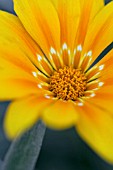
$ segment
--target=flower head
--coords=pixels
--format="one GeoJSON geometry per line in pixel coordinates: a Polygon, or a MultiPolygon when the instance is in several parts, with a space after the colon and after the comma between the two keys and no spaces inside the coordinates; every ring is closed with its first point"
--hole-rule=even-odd
{"type": "Polygon", "coordinates": [[[7,110],[4,123],[4,128],[8,136],[12,139],[19,135],[35,124],[40,118],[49,127],[57,129],[64,129],[75,125],[78,132],[85,141],[100,155],[108,161],[113,162],[113,106],[112,102],[113,96],[113,78],[112,74],[113,70],[113,49],[101,60],[97,64],[93,66],[92,65],[96,59],[101,53],[113,40],[113,2],[112,2],[105,6],[103,0],[45,0],[14,0],[14,5],[17,16],[12,15],[5,12],[0,11],[0,21],[1,25],[0,30],[0,100],[13,100],[7,110]]]}

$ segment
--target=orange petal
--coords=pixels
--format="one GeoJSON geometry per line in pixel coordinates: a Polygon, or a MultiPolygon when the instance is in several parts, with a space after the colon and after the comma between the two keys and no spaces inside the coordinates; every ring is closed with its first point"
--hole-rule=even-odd
{"type": "Polygon", "coordinates": [[[24,132],[34,125],[38,120],[40,116],[42,108],[46,107],[48,105],[52,102],[52,100],[44,98],[44,97],[29,96],[29,97],[18,100],[11,103],[7,110],[4,122],[4,129],[8,138],[12,139],[16,137],[24,132]]]}
{"type": "Polygon", "coordinates": [[[73,103],[60,100],[59,100],[57,101],[53,104],[48,107],[43,111],[42,118],[45,123],[50,127],[56,129],[63,129],[68,128],[74,125],[74,122],[75,124],[78,118],[78,114],[74,107],[74,104],[73,103]]]}
{"type": "MultiPolygon", "coordinates": [[[[113,117],[105,110],[100,109],[102,108],[97,107],[94,105],[88,104],[90,103],[85,102],[83,108],[81,108],[80,113],[80,117],[76,127],[78,132],[83,139],[88,143],[90,147],[96,151],[99,155],[107,161],[111,163],[113,163],[113,117]]],[[[102,102],[101,99],[100,102],[102,102]]]]}

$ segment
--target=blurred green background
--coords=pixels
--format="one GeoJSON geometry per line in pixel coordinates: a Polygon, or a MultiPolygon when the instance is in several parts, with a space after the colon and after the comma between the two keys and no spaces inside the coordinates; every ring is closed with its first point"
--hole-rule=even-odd
{"type": "MultiPolygon", "coordinates": [[[[40,155],[38,161],[37,160],[36,170],[113,170],[113,166],[110,165],[105,162],[94,153],[80,138],[77,133],[76,133],[74,128],[63,131],[54,131],[47,129],[40,155]]],[[[4,102],[6,103],[1,102],[0,105],[0,170],[2,169],[2,163],[4,160],[5,155],[11,143],[6,139],[4,133],[3,134],[2,124],[5,111],[9,103],[10,102],[4,102]]],[[[0,9],[13,13],[14,13],[13,8],[12,0],[0,0],[0,9]]],[[[106,0],[106,3],[110,2],[110,0],[106,0]]]]}

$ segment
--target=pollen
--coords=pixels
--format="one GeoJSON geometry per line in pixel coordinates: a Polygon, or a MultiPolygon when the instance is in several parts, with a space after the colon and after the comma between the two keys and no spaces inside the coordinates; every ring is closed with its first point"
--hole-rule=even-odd
{"type": "Polygon", "coordinates": [[[59,69],[59,70],[54,72],[52,76],[50,78],[50,85],[49,89],[52,93],[53,91],[54,97],[57,97],[58,99],[69,100],[75,101],[79,98],[84,96],[84,92],[86,91],[87,81],[87,79],[85,75],[82,71],[81,69],[77,69],[70,67],[65,66],[64,68],[59,69]]]}

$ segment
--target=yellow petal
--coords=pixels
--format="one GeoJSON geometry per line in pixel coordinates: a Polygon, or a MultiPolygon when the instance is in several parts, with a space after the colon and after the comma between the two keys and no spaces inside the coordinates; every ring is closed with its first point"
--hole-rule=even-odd
{"type": "Polygon", "coordinates": [[[60,46],[60,26],[58,16],[56,11],[51,1],[49,0],[44,1],[30,0],[14,0],[14,5],[15,11],[26,29],[32,37],[37,43],[39,45],[46,55],[47,57],[51,46],[56,49],[59,50],[60,46]]]}
{"type": "Polygon", "coordinates": [[[93,95],[94,97],[88,99],[84,99],[91,103],[93,103],[93,104],[98,106],[98,107],[102,108],[107,111],[109,111],[112,115],[113,113],[113,78],[112,74],[113,70],[113,50],[112,50],[101,60],[96,65],[96,67],[95,65],[97,71],[100,72],[99,77],[99,81],[94,81],[95,83],[94,85],[92,81],[90,85],[89,84],[88,90],[90,90],[97,89],[95,90],[94,91],[94,95],[93,95]]]}
{"type": "Polygon", "coordinates": [[[74,104],[70,102],[66,102],[61,100],[56,101],[54,104],[51,105],[43,111],[42,118],[43,120],[47,125],[48,126],[55,129],[63,129],[68,128],[74,125],[76,122],[78,118],[78,114],[74,107],[74,104]]]}
{"type": "Polygon", "coordinates": [[[61,47],[65,42],[68,45],[71,50],[75,47],[73,47],[74,43],[76,34],[78,25],[78,21],[80,14],[80,4],[79,0],[73,1],[75,0],[52,0],[52,1],[54,5],[57,10],[58,16],[59,16],[61,31],[61,47]]]}
{"type": "MultiPolygon", "coordinates": [[[[0,58],[2,58],[7,61],[13,64],[12,66],[15,65],[21,67],[28,67],[29,69],[30,70],[34,68],[34,66],[38,68],[45,73],[50,74],[50,70],[52,69],[40,49],[32,39],[22,25],[19,19],[15,16],[11,14],[5,13],[7,12],[0,11],[0,24],[1,22],[0,31],[0,58]]],[[[2,67],[6,68],[8,66],[6,65],[2,65],[2,67]]]]}
{"type": "Polygon", "coordinates": [[[96,62],[96,65],[89,70],[86,74],[91,78],[91,76],[93,77],[94,75],[98,74],[98,77],[99,81],[104,82],[102,83],[106,86],[107,85],[112,85],[113,83],[113,78],[111,73],[113,72],[113,50],[112,50],[108,53],[107,54],[107,55],[102,58],[97,64],[96,62]]]}
{"type": "Polygon", "coordinates": [[[96,64],[97,67],[104,64],[105,67],[104,67],[103,66],[103,71],[106,66],[106,68],[109,68],[109,64],[111,64],[113,60],[113,49],[111,49],[101,60],[97,63],[96,64]]]}
{"type": "Polygon", "coordinates": [[[100,89],[97,85],[97,88],[99,88],[98,90],[94,91],[94,97],[90,98],[88,98],[84,99],[84,100],[89,102],[99,107],[100,108],[101,108],[106,111],[108,111],[112,116],[113,114],[113,80],[112,78],[112,82],[111,82],[107,84],[108,83],[103,84],[102,88],[101,86],[100,89]]]}
{"type": "Polygon", "coordinates": [[[9,100],[14,99],[20,97],[18,98],[25,96],[29,94],[36,94],[43,93],[44,91],[38,87],[38,83],[39,84],[42,82],[37,78],[33,77],[32,72],[31,75],[25,72],[18,69],[11,69],[11,67],[8,71],[8,69],[1,69],[0,72],[0,100],[9,100]]]}
{"type": "MultiPolygon", "coordinates": [[[[104,7],[104,0],[93,0],[92,3],[92,8],[90,16],[90,20],[94,20],[92,19],[96,16],[94,15],[97,15],[100,10],[104,7]]],[[[87,1],[84,0],[80,0],[81,6],[81,11],[83,7],[85,2],[87,1]]]]}
{"type": "Polygon", "coordinates": [[[0,41],[0,67],[1,69],[5,69],[10,70],[12,68],[16,70],[17,69],[21,71],[23,71],[29,74],[31,74],[32,71],[36,71],[37,70],[36,68],[23,52],[19,49],[20,48],[16,46],[18,45],[11,45],[10,43],[9,47],[8,44],[4,44],[7,45],[8,46],[3,46],[5,45],[0,41]]]}
{"type": "Polygon", "coordinates": [[[100,79],[101,76],[101,81],[106,81],[107,85],[108,84],[110,79],[112,70],[113,56],[113,50],[110,50],[105,56],[90,69],[87,71],[86,75],[88,79],[89,81],[90,79],[90,81],[95,79],[98,78],[100,79]]]}
{"type": "Polygon", "coordinates": [[[113,163],[113,118],[106,110],[102,110],[102,109],[95,106],[96,105],[91,105],[87,103],[84,103],[84,107],[82,108],[81,109],[80,114],[80,118],[78,122],[77,123],[77,130],[80,135],[89,145],[97,153],[103,158],[111,163],[113,163]]]}
{"type": "MultiPolygon", "coordinates": [[[[76,36],[74,45],[76,50],[75,56],[74,57],[74,61],[73,63],[75,67],[78,67],[79,62],[83,59],[80,59],[84,56],[85,52],[89,52],[87,51],[85,51],[81,56],[81,54],[83,47],[84,43],[87,33],[88,28],[93,19],[98,12],[102,9],[104,5],[103,0],[99,0],[97,3],[97,0],[90,0],[84,1],[86,0],[80,0],[81,8],[81,12],[79,21],[78,30],[76,36]]],[[[90,42],[89,40],[88,43],[90,42]]]]}
{"type": "Polygon", "coordinates": [[[107,85],[102,87],[98,90],[94,92],[95,94],[96,95],[92,98],[87,99],[85,100],[101,108],[106,111],[108,111],[112,116],[113,114],[113,82],[111,85],[107,85]]]}
{"type": "Polygon", "coordinates": [[[41,109],[45,107],[51,103],[52,101],[52,100],[44,98],[44,97],[29,96],[29,97],[18,100],[11,103],[7,110],[4,122],[4,129],[8,138],[12,139],[23,133],[31,127],[37,122],[39,118],[41,113],[41,109]]]}
{"type": "Polygon", "coordinates": [[[97,63],[96,66],[97,68],[101,68],[102,70],[100,72],[100,80],[104,82],[106,84],[112,85],[113,83],[113,78],[111,73],[113,72],[113,50],[112,50],[105,56],[104,57],[104,58],[100,60],[101,61],[97,63]]]}
{"type": "Polygon", "coordinates": [[[103,8],[95,17],[93,21],[88,28],[88,30],[85,41],[84,46],[83,53],[81,54],[84,54],[89,51],[92,50],[92,63],[99,55],[108,45],[112,43],[113,39],[113,8],[113,2],[111,2],[103,8]]]}
{"type": "MultiPolygon", "coordinates": [[[[37,67],[41,63],[37,61],[37,54],[38,54],[42,55],[38,47],[29,35],[25,30],[24,28],[17,17],[11,14],[9,14],[5,12],[0,11],[0,24],[1,22],[0,31],[0,100],[8,100],[20,97],[30,94],[38,93],[39,91],[38,89],[39,79],[46,80],[46,77],[39,71],[38,71],[37,67]]],[[[45,71],[46,72],[47,70],[47,66],[45,71]]]]}
{"type": "MultiPolygon", "coordinates": [[[[97,4],[98,7],[97,3],[95,6],[95,0],[86,0],[88,1],[82,0],[84,1],[80,1],[81,5],[81,13],[79,23],[77,35],[75,41],[75,47],[80,44],[83,45],[85,38],[88,27],[90,22],[90,18],[92,17],[92,11],[97,4]]],[[[95,15],[98,11],[97,8],[96,10],[95,8],[95,15]]]]}

